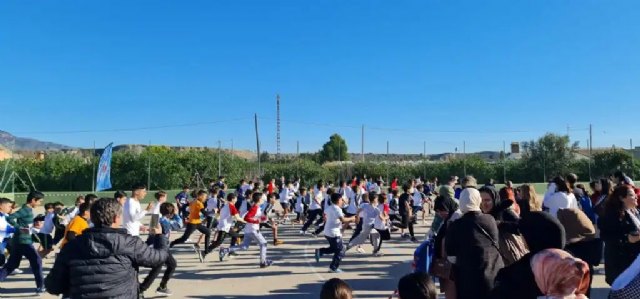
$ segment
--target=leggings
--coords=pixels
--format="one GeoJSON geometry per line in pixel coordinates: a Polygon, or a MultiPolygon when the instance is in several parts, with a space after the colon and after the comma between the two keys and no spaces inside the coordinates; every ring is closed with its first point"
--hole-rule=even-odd
{"type": "Polygon", "coordinates": [[[186,229],[183,236],[178,239],[177,239],[170,243],[170,247],[172,247],[176,245],[177,244],[182,244],[186,242],[186,241],[191,235],[195,230],[197,230],[201,233],[205,235],[205,247],[207,243],[208,244],[209,244],[211,232],[208,228],[201,224],[194,224],[188,223],[186,227],[186,229]]]}
{"type": "MultiPolygon", "coordinates": [[[[164,264],[166,268],[160,283],[160,288],[166,288],[169,280],[175,271],[176,267],[177,267],[177,263],[174,257],[170,253],[167,259],[164,264]]],[[[162,265],[151,269],[148,275],[140,285],[140,292],[142,293],[149,289],[154,280],[157,278],[161,271],[162,265]]]]}
{"type": "Polygon", "coordinates": [[[307,230],[310,225],[316,220],[316,218],[320,217],[319,220],[322,221],[322,210],[320,209],[317,209],[313,210],[309,210],[309,215],[306,222],[305,223],[301,229],[303,232],[307,230]]]}

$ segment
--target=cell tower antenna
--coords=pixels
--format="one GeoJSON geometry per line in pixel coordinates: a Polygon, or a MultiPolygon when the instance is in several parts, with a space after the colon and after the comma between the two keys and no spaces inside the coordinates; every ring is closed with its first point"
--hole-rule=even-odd
{"type": "Polygon", "coordinates": [[[276,139],[277,147],[277,152],[276,152],[278,160],[280,158],[281,150],[280,145],[281,141],[281,137],[280,118],[280,97],[278,93],[277,96],[277,135],[276,139]]]}

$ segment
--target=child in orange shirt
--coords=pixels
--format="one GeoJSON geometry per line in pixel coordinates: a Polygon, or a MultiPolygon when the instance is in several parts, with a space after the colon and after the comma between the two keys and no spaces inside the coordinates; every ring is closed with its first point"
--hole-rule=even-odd
{"type": "Polygon", "coordinates": [[[91,203],[85,202],[79,206],[79,210],[78,215],[75,216],[67,226],[66,229],[64,238],[59,248],[63,248],[65,244],[71,241],[81,234],[85,229],[89,228],[90,211],[91,203]]]}
{"type": "MultiPolygon", "coordinates": [[[[186,229],[183,236],[177,239],[170,243],[170,248],[178,244],[183,244],[191,235],[196,229],[205,236],[205,244],[210,244],[210,239],[211,231],[204,225],[202,223],[201,215],[205,207],[204,203],[208,196],[208,192],[204,190],[199,190],[197,193],[197,198],[189,206],[189,218],[187,222],[186,229]]],[[[200,261],[203,262],[202,252],[198,249],[199,257],[200,261]]]]}

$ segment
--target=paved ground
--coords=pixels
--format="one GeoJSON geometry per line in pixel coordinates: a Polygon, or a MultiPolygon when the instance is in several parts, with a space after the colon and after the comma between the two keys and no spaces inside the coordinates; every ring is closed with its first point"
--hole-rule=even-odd
{"type": "MultiPolygon", "coordinates": [[[[173,298],[237,298],[241,299],[258,298],[317,298],[323,282],[334,277],[338,277],[348,282],[354,290],[357,298],[387,298],[395,288],[398,278],[411,271],[412,252],[417,245],[400,239],[397,234],[392,235],[392,240],[383,246],[384,257],[372,257],[370,244],[364,247],[369,254],[358,254],[351,251],[343,261],[341,267],[345,272],[341,274],[328,274],[329,257],[324,258],[316,265],[313,255],[314,249],[326,245],[325,239],[298,235],[299,226],[288,225],[281,227],[280,238],[287,243],[276,248],[270,244],[267,255],[276,262],[272,267],[265,269],[258,268],[257,246],[246,252],[241,252],[238,257],[219,262],[217,252],[210,255],[204,263],[200,263],[190,246],[186,245],[172,250],[178,262],[178,268],[169,284],[170,289],[174,292],[173,298]]],[[[32,275],[28,269],[28,263],[24,260],[20,266],[26,273],[19,275],[11,276],[4,282],[0,284],[0,298],[34,298],[34,285],[32,275]]],[[[594,293],[590,298],[607,298],[607,291],[603,275],[597,274],[594,281],[594,293]]],[[[417,235],[423,236],[429,227],[421,224],[416,228],[417,235]]],[[[53,258],[45,259],[45,275],[53,263],[53,258]]],[[[147,298],[159,298],[152,292],[147,292],[147,298]]],[[[268,231],[264,236],[271,241],[271,235],[268,231]]],[[[160,279],[151,287],[154,292],[160,279]]],[[[42,298],[56,298],[45,294],[42,298]]],[[[197,240],[195,233],[190,239],[197,240]]],[[[350,237],[351,230],[345,234],[350,237]]],[[[147,274],[145,270],[141,278],[147,274]]],[[[174,233],[173,238],[179,237],[174,233]]]]}

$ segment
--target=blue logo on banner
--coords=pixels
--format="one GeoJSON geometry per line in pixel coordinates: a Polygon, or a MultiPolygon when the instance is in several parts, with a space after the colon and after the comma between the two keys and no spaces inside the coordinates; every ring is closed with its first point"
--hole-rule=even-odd
{"type": "Polygon", "coordinates": [[[109,189],[112,187],[110,179],[111,162],[112,152],[112,147],[113,143],[111,143],[105,148],[100,160],[97,175],[96,187],[96,191],[100,191],[109,189]]]}

